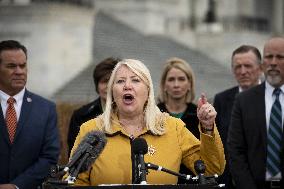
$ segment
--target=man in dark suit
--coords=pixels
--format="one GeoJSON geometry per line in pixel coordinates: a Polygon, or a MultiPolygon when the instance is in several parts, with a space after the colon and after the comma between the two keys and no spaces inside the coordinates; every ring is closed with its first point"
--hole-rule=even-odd
{"type": "Polygon", "coordinates": [[[27,49],[17,41],[10,40],[0,42],[0,98],[1,102],[0,117],[0,189],[37,189],[48,175],[52,164],[56,164],[59,156],[59,137],[57,127],[57,118],[55,104],[35,94],[30,92],[25,88],[27,79],[27,49]]]}
{"type": "MultiPolygon", "coordinates": [[[[233,51],[232,55],[231,62],[232,71],[237,82],[238,86],[231,88],[217,94],[214,99],[214,106],[217,112],[216,123],[219,132],[224,146],[226,157],[227,159],[227,149],[226,145],[228,129],[230,124],[231,114],[234,101],[236,95],[240,92],[248,89],[259,84],[261,82],[260,79],[262,72],[260,67],[261,61],[261,55],[259,51],[256,47],[248,45],[242,45],[233,51]]],[[[220,179],[220,182],[226,184],[226,188],[233,188],[232,178],[229,172],[229,165],[227,161],[225,170],[223,174],[220,179]]]]}
{"type": "Polygon", "coordinates": [[[232,112],[231,123],[228,133],[228,149],[230,169],[237,188],[246,189],[283,188],[284,159],[283,154],[283,117],[284,97],[283,93],[284,89],[284,38],[279,37],[275,37],[266,42],[263,53],[263,61],[262,68],[264,72],[266,80],[264,83],[241,93],[236,97],[232,112]],[[275,121],[275,112],[272,110],[276,99],[278,102],[278,113],[280,121],[276,121],[281,128],[276,132],[272,138],[274,140],[277,136],[279,140],[277,144],[279,148],[279,153],[275,153],[274,159],[279,160],[279,165],[274,167],[279,170],[276,174],[272,173],[269,166],[271,163],[269,155],[271,151],[271,142],[270,131],[272,127],[271,121],[275,121]],[[276,87],[278,92],[277,97],[274,91],[276,87]],[[270,119],[270,115],[273,115],[274,117],[270,119]],[[280,105],[282,108],[282,114],[281,111],[280,105]],[[282,146],[282,153],[281,150],[281,144],[282,146]]]}
{"type": "Polygon", "coordinates": [[[69,148],[68,153],[70,155],[71,150],[75,141],[76,137],[79,133],[80,127],[83,123],[89,120],[94,118],[103,113],[103,110],[106,102],[107,86],[108,81],[112,71],[115,66],[120,60],[115,58],[109,57],[100,62],[95,68],[93,72],[93,77],[95,85],[96,92],[100,95],[99,96],[98,98],[92,102],[85,105],[74,111],[71,118],[69,126],[68,137],[68,144],[69,148]]]}

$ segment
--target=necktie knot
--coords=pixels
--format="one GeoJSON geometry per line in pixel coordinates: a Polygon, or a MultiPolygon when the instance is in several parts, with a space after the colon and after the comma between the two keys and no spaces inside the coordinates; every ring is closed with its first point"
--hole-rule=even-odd
{"type": "Polygon", "coordinates": [[[15,99],[13,97],[9,97],[9,100],[8,98],[7,102],[9,105],[13,105],[15,103],[15,99]]]}
{"type": "Polygon", "coordinates": [[[273,93],[276,97],[277,98],[278,98],[281,92],[281,89],[279,88],[275,88],[273,92],[273,93]]]}

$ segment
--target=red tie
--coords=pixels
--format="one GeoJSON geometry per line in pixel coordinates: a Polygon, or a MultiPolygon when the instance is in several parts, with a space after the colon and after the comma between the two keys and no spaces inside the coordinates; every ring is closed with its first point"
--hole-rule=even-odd
{"type": "Polygon", "coordinates": [[[16,131],[17,123],[17,119],[16,112],[14,106],[15,99],[12,97],[10,97],[7,101],[8,105],[6,113],[6,123],[9,136],[11,144],[12,142],[13,144],[14,136],[16,131]]]}

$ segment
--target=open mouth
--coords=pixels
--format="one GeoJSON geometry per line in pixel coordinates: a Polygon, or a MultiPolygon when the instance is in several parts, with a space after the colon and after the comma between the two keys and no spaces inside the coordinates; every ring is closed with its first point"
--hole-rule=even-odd
{"type": "Polygon", "coordinates": [[[124,96],[123,94],[123,99],[125,103],[130,103],[134,100],[134,96],[130,94],[125,94],[124,96]]]}

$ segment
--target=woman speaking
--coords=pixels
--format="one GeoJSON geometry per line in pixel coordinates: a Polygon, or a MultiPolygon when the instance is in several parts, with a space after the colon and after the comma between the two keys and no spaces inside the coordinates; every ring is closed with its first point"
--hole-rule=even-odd
{"type": "MultiPolygon", "coordinates": [[[[214,124],[216,113],[214,107],[203,98],[198,101],[197,115],[200,122],[199,127],[200,131],[200,141],[185,127],[184,122],[177,118],[172,117],[167,113],[162,113],[156,105],[154,96],[153,85],[149,70],[142,62],[132,59],[124,59],[117,64],[112,73],[108,84],[108,88],[106,106],[104,113],[96,118],[84,123],[81,127],[72,151],[73,154],[81,141],[87,133],[97,130],[103,131],[107,137],[107,144],[95,162],[90,166],[88,170],[79,174],[75,183],[77,185],[120,184],[132,184],[131,142],[134,138],[141,137],[145,139],[148,145],[148,153],[144,154],[145,162],[149,162],[164,167],[178,173],[181,162],[194,172],[194,162],[199,159],[203,160],[206,166],[205,175],[220,174],[224,171],[225,161],[223,146],[218,132],[214,124]]],[[[174,176],[167,173],[151,170],[147,175],[147,180],[148,184],[176,184],[178,179],[174,176]]]]}

